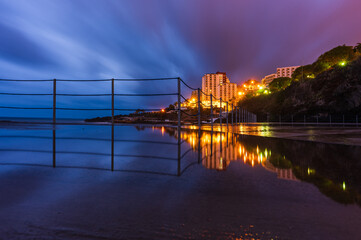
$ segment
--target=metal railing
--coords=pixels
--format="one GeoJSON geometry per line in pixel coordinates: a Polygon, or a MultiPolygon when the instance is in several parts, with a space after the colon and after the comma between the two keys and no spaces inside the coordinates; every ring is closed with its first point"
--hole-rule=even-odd
{"type": "MultiPolygon", "coordinates": [[[[23,96],[52,96],[52,106],[45,107],[41,106],[14,106],[0,105],[0,109],[33,110],[52,110],[52,150],[40,152],[52,153],[52,167],[56,168],[57,164],[56,158],[57,154],[87,154],[111,157],[111,163],[110,170],[115,172],[114,161],[114,157],[130,157],[149,158],[174,160],[178,161],[177,174],[179,177],[185,170],[181,170],[181,161],[192,151],[188,150],[182,154],[181,145],[185,142],[181,140],[181,129],[184,124],[182,120],[182,116],[197,117],[199,137],[202,125],[202,118],[211,119],[210,123],[213,127],[215,117],[213,99],[220,101],[219,112],[218,118],[221,126],[224,118],[228,127],[230,115],[231,115],[231,125],[251,122],[256,121],[255,115],[221,98],[217,98],[211,94],[208,95],[198,88],[193,88],[180,78],[154,78],[132,79],[119,79],[115,78],[109,79],[47,79],[41,80],[33,79],[29,80],[9,79],[0,79],[0,82],[15,83],[33,82],[42,83],[44,82],[52,84],[52,93],[36,93],[0,92],[0,96],[12,96],[16,97],[23,96]],[[177,145],[177,157],[172,158],[157,156],[152,156],[125,154],[114,154],[114,143],[121,141],[125,142],[129,141],[146,143],[163,144],[167,143],[153,141],[146,141],[126,139],[115,139],[114,129],[116,125],[115,120],[115,111],[135,111],[140,109],[145,112],[156,111],[163,110],[158,108],[117,108],[115,105],[115,97],[149,97],[172,96],[177,96],[177,143],[171,143],[171,145],[177,145]],[[57,111],[111,111],[111,139],[88,139],[98,141],[107,141],[111,142],[111,150],[109,154],[90,152],[75,152],[57,151],[56,139],[64,139],[56,137],[56,130],[55,126],[62,123],[57,121],[57,111]],[[162,81],[177,81],[177,91],[169,93],[140,93],[132,94],[115,92],[115,82],[141,82],[162,81]],[[68,93],[59,93],[57,90],[58,84],[65,82],[75,82],[79,83],[100,82],[110,82],[111,93],[82,94],[68,93]],[[106,96],[111,97],[111,108],[92,108],[58,107],[58,96],[67,97],[102,97],[106,96]],[[181,93],[181,88],[182,84],[192,90],[197,90],[198,98],[196,103],[197,113],[191,114],[181,109],[182,101],[189,102],[181,93]],[[202,100],[202,96],[210,96],[211,102],[210,106],[206,106],[202,100]],[[202,114],[202,109],[208,107],[211,109],[210,114],[202,114]],[[226,118],[222,112],[225,108],[226,118]]],[[[37,151],[30,149],[0,149],[0,151],[37,151]]],[[[87,123],[71,122],[66,123],[72,125],[86,124],[87,123]]],[[[34,122],[39,125],[42,122],[34,122]]],[[[77,138],[68,138],[72,140],[77,138]]]]}
{"type": "Polygon", "coordinates": [[[313,114],[298,114],[270,115],[272,114],[266,115],[258,115],[258,121],[276,125],[307,126],[332,126],[343,127],[348,126],[357,127],[360,125],[359,120],[359,114],[355,113],[356,114],[328,113],[315,113],[313,114]]]}

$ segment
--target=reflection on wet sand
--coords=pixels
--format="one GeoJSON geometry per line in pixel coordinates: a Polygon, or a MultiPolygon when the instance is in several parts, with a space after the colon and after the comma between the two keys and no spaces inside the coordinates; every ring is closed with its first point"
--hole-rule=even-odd
{"type": "MultiPolygon", "coordinates": [[[[351,150],[346,146],[303,142],[286,140],[255,137],[235,134],[231,132],[220,132],[221,128],[215,128],[208,131],[200,131],[197,129],[188,129],[181,132],[181,138],[189,144],[192,149],[199,152],[199,162],[207,169],[221,171],[225,171],[231,162],[242,162],[252,167],[262,167],[267,170],[276,173],[278,178],[288,180],[309,182],[315,185],[322,193],[338,202],[346,204],[351,204],[356,203],[361,206],[360,172],[361,168],[358,157],[361,150],[359,147],[355,147],[351,150]],[[346,159],[341,161],[339,157],[346,154],[352,154],[346,159]]],[[[165,132],[172,136],[177,137],[177,133],[173,128],[158,128],[164,133],[165,132]]]]}

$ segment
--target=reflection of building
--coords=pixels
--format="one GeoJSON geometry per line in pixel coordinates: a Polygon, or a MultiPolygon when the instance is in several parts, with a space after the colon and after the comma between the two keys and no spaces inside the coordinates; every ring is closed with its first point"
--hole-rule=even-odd
{"type": "Polygon", "coordinates": [[[269,87],[269,84],[276,78],[276,74],[272,74],[265,76],[262,80],[262,84],[266,86],[267,87],[269,87]]]}
{"type": "MultiPolygon", "coordinates": [[[[211,94],[216,98],[222,98],[223,101],[228,101],[237,96],[237,86],[235,83],[231,83],[229,79],[224,72],[216,72],[218,73],[213,74],[215,73],[205,74],[202,78],[202,91],[206,94],[202,94],[202,101],[205,105],[209,105],[210,103],[210,96],[206,96],[211,94]]],[[[218,106],[220,105],[219,100],[213,99],[212,100],[214,105],[218,106]]]]}
{"type": "Polygon", "coordinates": [[[232,134],[222,134],[218,133],[213,135],[212,137],[208,132],[203,138],[202,134],[202,142],[203,146],[201,154],[203,160],[202,165],[208,169],[225,170],[231,161],[237,160],[237,156],[236,149],[234,145],[230,144],[232,140],[232,134]]]}
{"type": "Polygon", "coordinates": [[[294,174],[291,168],[289,169],[282,169],[274,167],[269,161],[265,161],[263,165],[265,169],[269,170],[269,171],[277,173],[277,177],[281,179],[290,180],[298,181],[298,180],[294,174]]]}
{"type": "Polygon", "coordinates": [[[294,71],[299,67],[301,66],[291,66],[293,67],[289,67],[277,68],[276,76],[277,78],[282,77],[286,77],[291,78],[294,71]]]}
{"type": "MultiPolygon", "coordinates": [[[[200,147],[201,151],[200,160],[205,168],[214,170],[223,171],[228,167],[231,161],[241,161],[245,164],[249,165],[253,167],[257,166],[261,166],[270,171],[277,173],[277,177],[281,179],[293,180],[297,180],[291,169],[284,169],[276,168],[269,160],[271,157],[271,151],[266,148],[262,149],[257,146],[250,146],[240,142],[234,134],[230,133],[210,132],[202,131],[199,143],[199,138],[198,131],[192,128],[181,132],[181,139],[186,140],[195,152],[200,147]]],[[[178,133],[175,128],[152,127],[161,130],[163,136],[165,131],[171,136],[178,137],[178,133]]]]}

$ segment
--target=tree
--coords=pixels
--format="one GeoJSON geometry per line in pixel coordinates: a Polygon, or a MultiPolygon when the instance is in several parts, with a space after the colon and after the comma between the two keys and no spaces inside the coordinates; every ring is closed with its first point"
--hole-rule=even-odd
{"type": "Polygon", "coordinates": [[[298,81],[306,79],[313,78],[315,77],[313,66],[311,64],[309,65],[302,66],[296,69],[292,75],[292,80],[294,81],[298,81]]]}
{"type": "Polygon", "coordinates": [[[292,80],[291,78],[285,77],[281,77],[279,78],[275,78],[269,85],[270,91],[272,92],[276,92],[282,90],[283,90],[289,86],[291,84],[292,80]]]}
{"type": "Polygon", "coordinates": [[[354,52],[356,53],[360,53],[361,55],[361,43],[358,43],[354,48],[354,52]]]}
{"type": "Polygon", "coordinates": [[[141,109],[137,109],[135,112],[135,114],[140,114],[140,113],[144,114],[145,112],[145,110],[141,109]]]}
{"type": "Polygon", "coordinates": [[[317,60],[317,61],[312,64],[314,72],[315,75],[319,75],[318,74],[331,68],[336,65],[340,64],[342,62],[349,62],[355,60],[358,56],[360,54],[355,53],[354,48],[351,46],[342,45],[332,49],[329,51],[321,55],[317,60]]]}
{"type": "Polygon", "coordinates": [[[175,106],[171,104],[167,107],[169,108],[166,108],[166,111],[174,110],[175,108],[175,106]]]}

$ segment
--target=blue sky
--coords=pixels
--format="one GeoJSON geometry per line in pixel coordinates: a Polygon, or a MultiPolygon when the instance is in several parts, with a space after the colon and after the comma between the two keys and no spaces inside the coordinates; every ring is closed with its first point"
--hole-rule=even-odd
{"type": "MultiPolygon", "coordinates": [[[[130,78],[157,77],[181,77],[195,87],[199,87],[203,73],[225,71],[232,81],[239,83],[253,77],[260,80],[263,76],[274,72],[276,67],[305,64],[310,63],[325,51],[342,44],[353,45],[361,41],[361,31],[358,31],[361,20],[361,2],[357,0],[241,0],[218,1],[214,0],[79,0],[0,0],[0,78],[37,79],[61,78],[66,79],[130,78]]],[[[175,84],[162,82],[161,84],[142,84],[138,83],[118,84],[116,88],[117,92],[141,93],[148,92],[172,92],[176,90],[175,84]]],[[[161,107],[176,100],[171,98],[124,98],[117,100],[117,107],[161,107]]],[[[110,89],[109,85],[101,84],[80,83],[58,86],[64,92],[108,93],[110,89]]],[[[51,86],[35,84],[17,84],[0,82],[0,91],[5,92],[11,91],[24,92],[51,92],[51,86]]],[[[0,97],[1,105],[22,106],[51,106],[51,101],[45,97],[34,99],[0,97]]],[[[59,105],[66,106],[101,107],[109,103],[108,99],[81,99],[59,99],[59,105]]],[[[1,109],[0,116],[21,116],[25,112],[1,109]]],[[[65,116],[76,117],[91,116],[91,113],[58,113],[65,116]]],[[[37,115],[39,112],[25,114],[37,115]]]]}

